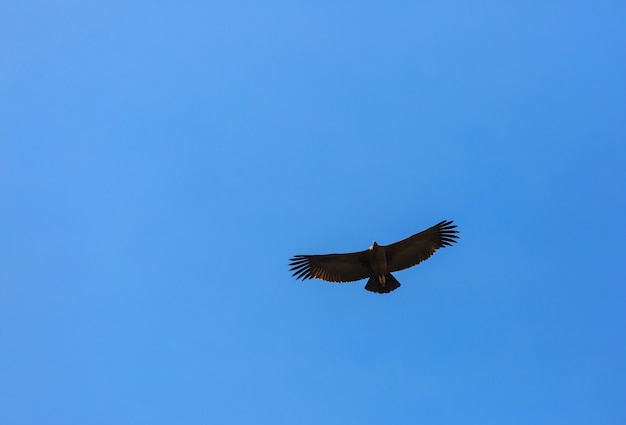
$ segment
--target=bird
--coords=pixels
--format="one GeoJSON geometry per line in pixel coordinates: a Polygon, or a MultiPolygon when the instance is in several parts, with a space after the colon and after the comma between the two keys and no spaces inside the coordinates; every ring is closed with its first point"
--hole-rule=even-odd
{"type": "Polygon", "coordinates": [[[389,293],[400,287],[400,283],[391,273],[409,268],[418,264],[432,256],[437,249],[453,245],[458,237],[457,226],[451,221],[444,220],[433,226],[398,242],[388,245],[378,245],[375,240],[367,250],[349,253],[317,255],[296,255],[290,259],[289,267],[294,278],[304,280],[315,278],[330,282],[351,282],[369,278],[364,288],[365,290],[382,294],[389,293]]]}

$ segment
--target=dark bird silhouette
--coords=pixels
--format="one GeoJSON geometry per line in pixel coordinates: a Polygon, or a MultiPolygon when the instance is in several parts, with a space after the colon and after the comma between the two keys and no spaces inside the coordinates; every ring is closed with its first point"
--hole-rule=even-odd
{"type": "Polygon", "coordinates": [[[316,278],[331,282],[349,282],[369,278],[365,286],[366,290],[378,293],[388,293],[398,288],[400,284],[391,273],[409,268],[429,258],[437,249],[451,245],[456,242],[458,232],[453,222],[444,220],[434,226],[398,242],[385,246],[379,245],[374,241],[371,247],[364,251],[341,254],[311,255],[296,255],[290,261],[291,270],[296,278],[304,280],[316,278]]]}

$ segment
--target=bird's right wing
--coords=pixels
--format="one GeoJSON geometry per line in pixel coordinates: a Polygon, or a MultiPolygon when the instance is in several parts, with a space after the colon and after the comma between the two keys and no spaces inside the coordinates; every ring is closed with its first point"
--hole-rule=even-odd
{"type": "Polygon", "coordinates": [[[296,255],[290,261],[291,270],[296,278],[301,280],[316,278],[331,282],[346,282],[355,281],[370,277],[371,271],[369,265],[367,250],[353,253],[341,254],[311,255],[296,255]]]}

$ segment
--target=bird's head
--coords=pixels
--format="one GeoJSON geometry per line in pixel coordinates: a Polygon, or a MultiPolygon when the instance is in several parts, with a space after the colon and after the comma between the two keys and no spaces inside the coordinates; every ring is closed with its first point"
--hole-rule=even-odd
{"type": "Polygon", "coordinates": [[[370,247],[369,250],[373,250],[375,248],[379,246],[376,242],[377,241],[373,241],[373,243],[370,247]]]}

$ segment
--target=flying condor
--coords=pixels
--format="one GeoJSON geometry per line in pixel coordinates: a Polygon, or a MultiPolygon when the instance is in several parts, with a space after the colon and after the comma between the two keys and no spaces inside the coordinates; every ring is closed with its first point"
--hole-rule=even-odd
{"type": "Polygon", "coordinates": [[[409,268],[429,258],[437,249],[452,245],[458,237],[456,227],[453,222],[445,220],[425,230],[400,241],[387,246],[379,245],[374,241],[370,248],[359,252],[340,254],[312,255],[296,255],[290,261],[291,270],[296,278],[304,280],[316,278],[331,282],[349,282],[370,278],[365,286],[366,290],[378,293],[388,293],[398,288],[400,284],[391,273],[409,268]]]}

